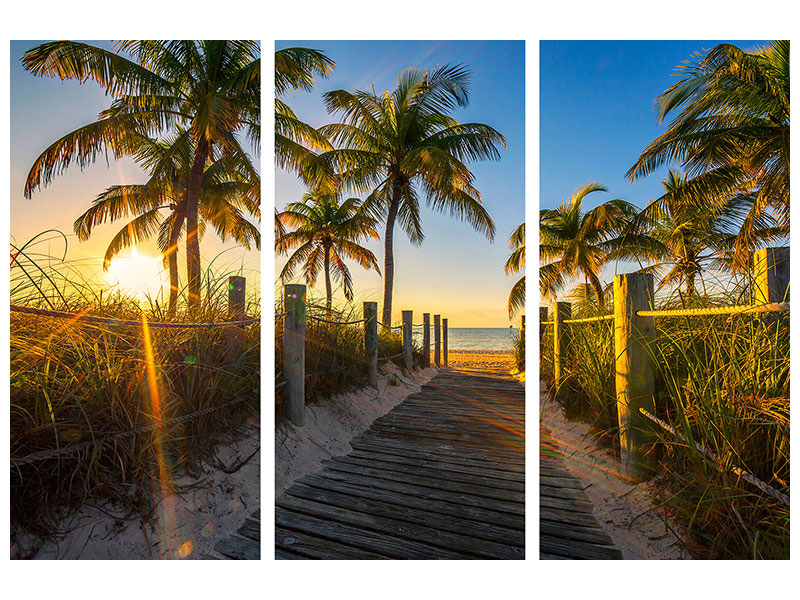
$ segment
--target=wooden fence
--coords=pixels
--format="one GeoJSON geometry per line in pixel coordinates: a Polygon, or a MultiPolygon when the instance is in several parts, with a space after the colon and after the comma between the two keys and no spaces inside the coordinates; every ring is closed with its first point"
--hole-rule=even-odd
{"type": "Polygon", "coordinates": [[[553,326],[553,360],[556,391],[564,379],[564,362],[570,339],[570,327],[582,323],[613,320],[615,363],[615,391],[620,440],[620,458],[625,475],[634,480],[643,480],[651,474],[651,468],[645,456],[645,447],[650,441],[648,415],[655,414],[655,373],[652,354],[648,348],[656,339],[655,318],[731,314],[781,312],[789,310],[789,248],[766,248],[754,252],[753,259],[755,277],[754,304],[741,306],[655,311],[654,306],[654,288],[652,275],[640,273],[615,275],[613,285],[614,313],[606,315],[573,319],[570,302],[554,302],[552,306],[552,318],[548,320],[547,307],[540,307],[540,337],[546,326],[553,326]]]}
{"type": "MultiPolygon", "coordinates": [[[[306,320],[310,318],[325,323],[344,326],[363,324],[364,347],[369,363],[369,384],[377,388],[378,360],[378,324],[387,330],[402,329],[402,335],[402,355],[406,369],[413,367],[412,357],[413,347],[412,338],[414,325],[413,320],[413,311],[407,310],[402,311],[402,325],[394,327],[377,321],[377,302],[363,302],[363,319],[347,322],[338,322],[308,315],[306,311],[306,286],[301,284],[288,284],[284,286],[283,312],[275,317],[284,319],[283,336],[283,355],[286,392],[286,414],[289,421],[296,426],[304,426],[305,384],[306,375],[305,368],[306,320]]],[[[438,367],[448,365],[448,320],[434,314],[434,364],[438,367]]],[[[422,355],[423,365],[427,367],[431,365],[430,313],[423,313],[423,332],[422,355]]]]}

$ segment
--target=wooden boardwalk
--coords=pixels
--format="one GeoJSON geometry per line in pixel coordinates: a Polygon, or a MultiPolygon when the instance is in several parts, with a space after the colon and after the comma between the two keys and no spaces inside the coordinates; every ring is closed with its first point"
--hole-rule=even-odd
{"type": "Polygon", "coordinates": [[[362,436],[351,441],[352,453],[325,462],[323,470],[299,480],[276,500],[276,559],[524,559],[524,387],[509,377],[500,374],[443,368],[428,384],[378,420],[362,436]]]}
{"type": "Polygon", "coordinates": [[[564,467],[564,460],[568,460],[557,449],[557,445],[545,427],[540,427],[540,559],[622,559],[621,552],[614,547],[611,539],[600,526],[593,514],[593,506],[584,492],[581,483],[564,467]]]}
{"type": "Polygon", "coordinates": [[[237,531],[235,534],[221,540],[214,546],[214,550],[225,558],[239,560],[260,560],[260,509],[254,512],[237,531]]]}

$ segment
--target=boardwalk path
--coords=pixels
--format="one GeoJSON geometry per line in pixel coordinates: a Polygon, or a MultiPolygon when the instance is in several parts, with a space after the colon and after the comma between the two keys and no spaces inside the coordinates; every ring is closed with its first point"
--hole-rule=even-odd
{"type": "Polygon", "coordinates": [[[300,479],[276,500],[276,559],[320,558],[325,559],[466,559],[471,558],[524,559],[524,387],[503,374],[443,368],[427,385],[375,422],[370,429],[350,443],[354,450],[346,456],[331,459],[320,472],[300,479]]]}
{"type": "Polygon", "coordinates": [[[244,560],[256,560],[260,559],[260,510],[256,510],[234,534],[221,540],[215,545],[214,550],[225,558],[229,559],[244,560]]]}
{"type": "Polygon", "coordinates": [[[562,454],[557,443],[544,423],[540,424],[540,559],[622,559],[621,551],[613,547],[613,541],[603,530],[593,515],[593,508],[580,483],[565,467],[564,461],[570,459],[562,454]]]}

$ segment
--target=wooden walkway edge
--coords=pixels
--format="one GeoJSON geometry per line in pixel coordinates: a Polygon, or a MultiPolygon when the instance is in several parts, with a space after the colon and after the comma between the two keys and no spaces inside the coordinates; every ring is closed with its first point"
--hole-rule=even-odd
{"type": "Polygon", "coordinates": [[[352,453],[325,462],[323,470],[299,480],[276,500],[275,521],[276,559],[524,559],[524,520],[525,508],[524,467],[525,417],[524,387],[506,375],[443,369],[428,384],[378,420],[365,433],[351,442],[352,453]]]}
{"type": "Polygon", "coordinates": [[[235,534],[221,540],[215,544],[214,549],[219,554],[228,559],[241,560],[260,560],[260,509],[254,512],[237,531],[235,534]]]}
{"type": "Polygon", "coordinates": [[[540,559],[622,559],[622,553],[613,546],[613,542],[597,521],[593,514],[593,505],[583,490],[581,484],[564,466],[564,457],[557,449],[557,445],[547,429],[540,425],[540,559]]]}

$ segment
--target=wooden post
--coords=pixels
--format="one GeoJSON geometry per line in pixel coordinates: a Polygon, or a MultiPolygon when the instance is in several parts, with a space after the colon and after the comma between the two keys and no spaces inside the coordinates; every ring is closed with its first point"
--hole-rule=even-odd
{"type": "Polygon", "coordinates": [[[377,327],[377,302],[363,302],[364,334],[364,348],[369,361],[369,381],[371,386],[377,389],[377,364],[378,350],[377,327]]]}
{"type": "Polygon", "coordinates": [[[289,421],[298,426],[304,426],[305,341],[306,286],[299,284],[289,284],[285,286],[284,303],[284,310],[286,314],[284,324],[284,371],[288,384],[286,411],[289,421]]]}
{"type": "Polygon", "coordinates": [[[434,315],[434,361],[437,368],[441,365],[440,358],[441,335],[440,322],[440,315],[434,315]]]}
{"type": "Polygon", "coordinates": [[[442,332],[443,354],[443,364],[446,368],[448,365],[448,319],[444,318],[442,321],[442,332]]]}
{"type": "Polygon", "coordinates": [[[430,313],[423,313],[423,363],[425,367],[430,367],[430,313]]]}
{"type": "Polygon", "coordinates": [[[404,311],[402,313],[402,332],[403,350],[406,368],[409,372],[413,369],[412,351],[412,337],[413,333],[412,329],[413,319],[413,311],[404,311]]]}
{"type": "MultiPolygon", "coordinates": [[[[246,279],[240,276],[230,276],[228,287],[228,320],[233,321],[240,321],[244,319],[245,315],[245,301],[246,279]]],[[[227,328],[227,343],[229,354],[233,357],[240,355],[243,349],[242,339],[243,335],[243,329],[236,326],[231,326],[227,328]]]]}
{"type": "Polygon", "coordinates": [[[774,248],[765,248],[755,251],[753,257],[755,280],[755,304],[763,304],[789,302],[790,254],[788,247],[778,247],[774,248]]]}
{"type": "Polygon", "coordinates": [[[614,295],[614,342],[616,361],[616,394],[620,441],[620,457],[624,474],[636,481],[646,478],[650,473],[651,467],[645,455],[645,445],[648,440],[649,421],[639,411],[640,407],[655,414],[654,392],[655,384],[651,344],[655,341],[655,325],[653,317],[639,317],[636,313],[643,310],[653,310],[653,278],[651,274],[634,273],[615,276],[613,285],[614,295]]]}
{"type": "Polygon", "coordinates": [[[557,391],[563,380],[563,365],[566,354],[567,345],[569,340],[567,328],[563,321],[567,319],[571,318],[571,303],[567,302],[554,302],[553,308],[554,322],[554,369],[555,387],[557,391]]]}
{"type": "Polygon", "coordinates": [[[540,306],[539,311],[540,326],[539,327],[539,335],[541,339],[544,335],[545,329],[545,326],[542,324],[547,321],[548,313],[548,308],[540,306]]]}

